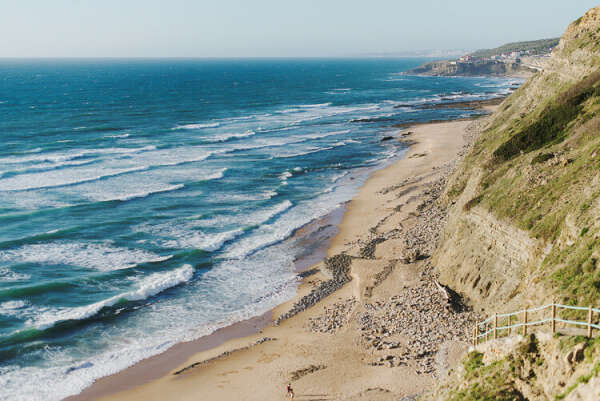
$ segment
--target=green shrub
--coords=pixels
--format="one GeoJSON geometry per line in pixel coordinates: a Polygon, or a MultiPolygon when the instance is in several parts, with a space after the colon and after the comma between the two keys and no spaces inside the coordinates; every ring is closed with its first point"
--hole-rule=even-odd
{"type": "Polygon", "coordinates": [[[467,377],[471,377],[476,374],[476,370],[483,366],[484,366],[483,361],[483,353],[478,352],[474,351],[469,353],[467,357],[463,363],[466,373],[467,377]]]}
{"type": "Polygon", "coordinates": [[[534,164],[542,163],[555,157],[554,153],[540,153],[533,158],[531,162],[532,166],[534,164]]]}
{"type": "Polygon", "coordinates": [[[468,211],[480,203],[483,198],[483,195],[479,195],[465,203],[466,204],[462,208],[466,211],[468,211]]]}
{"type": "Polygon", "coordinates": [[[522,152],[527,153],[555,143],[561,142],[566,136],[566,128],[573,121],[578,118],[583,108],[583,104],[588,98],[600,96],[600,88],[594,86],[600,79],[600,72],[591,75],[564,92],[558,98],[559,100],[546,107],[537,120],[499,146],[493,153],[494,159],[499,162],[510,160],[522,152]]]}

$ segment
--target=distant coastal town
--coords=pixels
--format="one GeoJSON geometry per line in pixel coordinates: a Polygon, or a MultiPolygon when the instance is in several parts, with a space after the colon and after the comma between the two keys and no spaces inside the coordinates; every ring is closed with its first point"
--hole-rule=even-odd
{"type": "Polygon", "coordinates": [[[446,60],[430,62],[412,70],[408,73],[416,74],[445,76],[458,75],[515,75],[535,72],[540,70],[544,60],[550,57],[551,52],[558,44],[559,39],[545,39],[533,41],[511,43],[492,49],[480,50],[460,57],[454,60],[446,60]]]}

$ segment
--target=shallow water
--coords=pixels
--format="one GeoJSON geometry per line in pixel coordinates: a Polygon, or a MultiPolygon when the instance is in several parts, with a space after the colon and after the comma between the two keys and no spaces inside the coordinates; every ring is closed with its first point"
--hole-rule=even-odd
{"type": "Polygon", "coordinates": [[[477,113],[469,110],[421,110],[410,105],[465,99],[482,99],[506,93],[515,79],[414,77],[398,74],[419,64],[424,60],[313,60],[0,61],[0,225],[0,391],[0,400],[57,400],[80,391],[96,378],[114,373],[179,341],[200,337],[220,327],[260,314],[292,297],[298,282],[293,262],[305,253],[305,241],[292,236],[297,229],[329,213],[351,198],[370,172],[401,156],[404,148],[399,142],[380,140],[399,131],[391,125],[411,121],[458,118],[477,113]]]}

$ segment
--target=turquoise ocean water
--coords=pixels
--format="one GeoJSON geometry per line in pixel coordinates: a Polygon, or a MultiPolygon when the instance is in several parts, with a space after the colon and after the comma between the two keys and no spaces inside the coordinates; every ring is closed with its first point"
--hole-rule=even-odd
{"type": "Polygon", "coordinates": [[[520,82],[515,79],[415,77],[400,74],[424,61],[412,59],[310,60],[3,60],[0,67],[0,400],[58,400],[82,390],[96,378],[114,373],[146,357],[160,353],[177,342],[197,338],[229,324],[260,314],[293,297],[298,280],[293,261],[306,252],[306,242],[292,237],[297,229],[332,212],[353,196],[370,171],[401,157],[404,147],[398,142],[380,140],[401,131],[393,124],[468,116],[476,112],[458,109],[435,110],[418,108],[422,104],[487,98],[501,95],[520,82]]]}

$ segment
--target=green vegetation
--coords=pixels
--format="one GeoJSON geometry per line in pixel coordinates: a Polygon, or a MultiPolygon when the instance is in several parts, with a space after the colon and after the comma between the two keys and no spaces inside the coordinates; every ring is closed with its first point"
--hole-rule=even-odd
{"type": "Polygon", "coordinates": [[[470,352],[463,361],[463,370],[456,370],[451,381],[441,387],[435,399],[449,401],[511,400],[540,399],[564,399],[579,386],[586,383],[600,374],[600,338],[588,338],[584,336],[565,336],[558,333],[551,342],[541,343],[533,333],[504,356],[485,364],[483,353],[476,351],[470,352]],[[569,377],[568,371],[579,372],[578,376],[569,377]],[[554,379],[554,388],[548,386],[550,376],[554,379]],[[565,357],[571,352],[570,358],[565,357]]]}
{"type": "Polygon", "coordinates": [[[568,135],[567,126],[580,116],[583,109],[583,103],[590,98],[600,96],[600,88],[596,86],[600,80],[600,73],[597,72],[558,96],[558,100],[549,106],[542,112],[540,117],[522,131],[512,137],[495,150],[493,154],[495,158],[504,161],[508,160],[522,153],[527,153],[561,141],[568,135]]]}
{"type": "Polygon", "coordinates": [[[463,179],[451,186],[451,188],[448,192],[448,197],[453,200],[459,197],[463,192],[465,188],[467,183],[466,179],[463,179]]]}
{"type": "Polygon", "coordinates": [[[531,335],[525,343],[518,347],[515,352],[502,359],[493,362],[486,366],[483,362],[483,354],[476,351],[469,353],[463,364],[465,371],[464,379],[468,384],[465,388],[451,392],[448,401],[463,401],[498,400],[503,401],[526,400],[516,384],[517,379],[523,380],[534,381],[536,376],[532,368],[542,366],[545,362],[540,355],[538,342],[536,337],[531,335]]]}
{"type": "MultiPolygon", "coordinates": [[[[561,339],[560,345],[562,349],[572,349],[577,344],[584,343],[584,363],[590,363],[597,359],[598,354],[600,350],[600,339],[591,339],[581,336],[575,337],[568,337],[564,339],[561,339]]],[[[562,393],[557,395],[554,399],[559,400],[564,399],[574,390],[580,385],[589,382],[590,379],[597,376],[600,372],[600,362],[596,361],[591,367],[587,373],[580,376],[562,393]]]]}
{"type": "MultiPolygon", "coordinates": [[[[561,266],[550,275],[549,279],[563,295],[563,301],[581,305],[586,305],[592,303],[596,303],[600,296],[600,272],[598,269],[598,260],[593,251],[600,245],[600,239],[586,236],[589,231],[589,227],[583,235],[578,243],[557,252],[553,252],[548,256],[544,262],[544,268],[550,268],[549,264],[561,266]]],[[[578,317],[573,315],[577,311],[564,311],[566,317],[578,317]]],[[[578,316],[579,320],[584,320],[582,316],[578,316]]]]}
{"type": "Polygon", "coordinates": [[[494,362],[487,366],[479,366],[474,370],[465,379],[469,380],[469,384],[466,388],[451,393],[447,401],[513,401],[526,400],[521,393],[514,385],[513,376],[510,370],[510,365],[506,359],[494,362]]]}
{"type": "Polygon", "coordinates": [[[480,203],[483,197],[483,195],[479,195],[465,203],[463,207],[464,210],[467,211],[471,209],[480,203]]]}
{"type": "MultiPolygon", "coordinates": [[[[448,201],[463,205],[462,210],[454,210],[452,229],[466,227],[470,230],[453,230],[447,245],[456,245],[448,255],[458,255],[457,260],[440,262],[440,268],[450,283],[483,307],[501,308],[504,302],[522,303],[554,299],[561,304],[598,307],[600,300],[600,37],[600,6],[569,27],[546,69],[533,77],[503,103],[449,181],[448,201]],[[452,251],[463,244],[477,241],[482,232],[477,226],[488,224],[482,217],[504,226],[518,228],[534,241],[524,243],[520,238],[502,238],[488,247],[487,253],[474,247],[464,254],[452,251]],[[497,291],[484,292],[480,283],[502,281],[502,274],[493,267],[495,263],[505,263],[502,247],[513,247],[524,257],[522,263],[506,263],[507,276],[523,277],[516,289],[499,286],[497,291]],[[461,277],[452,277],[455,265],[460,267],[461,277]],[[476,206],[482,212],[475,216],[468,212],[476,206]]],[[[521,400],[525,393],[529,399],[564,399],[600,374],[600,338],[594,339],[556,334],[554,340],[541,344],[533,337],[501,359],[490,363],[486,358],[495,356],[474,352],[469,354],[447,385],[438,391],[436,400],[521,400]]],[[[588,311],[559,309],[559,318],[586,322],[588,311]]],[[[475,56],[489,56],[499,52],[524,50],[520,48],[508,49],[511,44],[485,54],[475,52],[475,56]]],[[[598,323],[600,316],[593,314],[593,322],[598,323]]]]}
{"type": "Polygon", "coordinates": [[[600,123],[600,71],[570,86],[560,86],[555,95],[537,107],[542,111],[516,115],[510,108],[498,117],[487,132],[481,137],[466,160],[466,169],[458,173],[454,182],[466,182],[470,174],[469,166],[485,166],[479,184],[480,192],[463,207],[466,211],[476,204],[480,204],[501,219],[509,219],[519,228],[530,231],[532,237],[549,241],[556,241],[564,233],[566,216],[571,218],[576,230],[572,235],[572,245],[553,248],[542,264],[546,271],[545,278],[566,297],[583,301],[600,299],[600,273],[589,270],[594,244],[588,244],[600,231],[593,223],[598,212],[597,204],[600,197],[600,188],[592,187],[600,167],[600,139],[597,134],[600,123]]]}
{"type": "Polygon", "coordinates": [[[565,398],[575,389],[582,383],[586,383],[593,377],[597,376],[600,371],[600,362],[597,362],[592,368],[590,372],[577,378],[576,382],[571,385],[565,392],[556,396],[556,400],[561,400],[565,398]]]}
{"type": "Polygon", "coordinates": [[[555,157],[554,153],[541,153],[537,155],[532,159],[531,164],[533,164],[542,163],[555,157]]]}
{"type": "Polygon", "coordinates": [[[483,361],[483,353],[478,352],[474,351],[469,353],[467,357],[463,363],[466,373],[466,377],[474,377],[476,370],[483,366],[484,366],[483,361]]]}
{"type": "Polygon", "coordinates": [[[532,41],[515,42],[502,45],[496,48],[478,50],[472,53],[471,56],[476,57],[489,57],[500,54],[521,51],[530,51],[530,54],[535,55],[547,53],[549,48],[555,47],[559,42],[559,38],[553,38],[551,39],[544,39],[532,41]]]}

